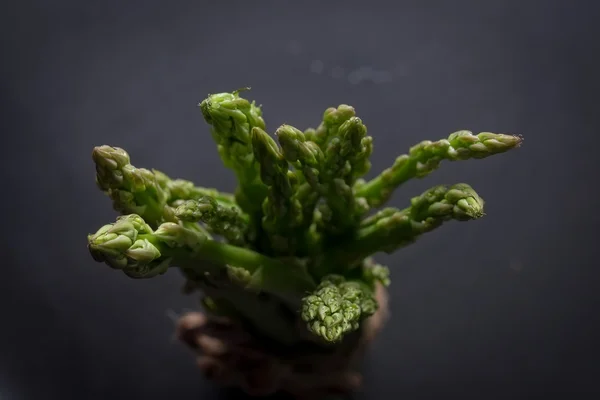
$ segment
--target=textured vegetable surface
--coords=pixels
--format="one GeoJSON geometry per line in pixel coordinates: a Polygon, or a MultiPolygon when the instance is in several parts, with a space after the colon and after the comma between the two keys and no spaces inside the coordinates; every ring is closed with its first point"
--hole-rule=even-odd
{"type": "Polygon", "coordinates": [[[93,258],[123,272],[131,278],[148,278],[163,274],[171,267],[178,267],[187,279],[189,289],[200,289],[205,295],[203,303],[211,312],[223,314],[248,323],[250,327],[274,340],[289,344],[309,333],[322,342],[338,342],[344,335],[359,329],[363,320],[374,313],[378,306],[373,296],[376,284],[390,285],[389,270],[373,261],[372,255],[382,252],[390,253],[415,241],[418,237],[450,220],[465,221],[484,216],[484,200],[468,185],[463,183],[436,186],[415,197],[402,209],[384,207],[395,190],[408,180],[427,176],[438,168],[443,160],[454,161],[483,158],[518,147],[522,140],[519,136],[484,132],[476,135],[468,131],[458,131],[439,141],[423,141],[395,160],[391,166],[369,181],[362,179],[370,171],[373,140],[352,106],[344,105],[326,110],[317,128],[303,131],[288,125],[280,126],[271,137],[267,132],[261,108],[240,96],[240,91],[211,95],[199,105],[224,165],[235,173],[239,184],[234,194],[197,186],[189,181],[171,178],[163,172],[135,167],[126,151],[118,147],[100,146],[93,150],[97,184],[112,200],[114,209],[123,215],[88,236],[88,246],[93,258]],[[299,332],[293,318],[301,318],[305,323],[305,332],[299,332]]]}

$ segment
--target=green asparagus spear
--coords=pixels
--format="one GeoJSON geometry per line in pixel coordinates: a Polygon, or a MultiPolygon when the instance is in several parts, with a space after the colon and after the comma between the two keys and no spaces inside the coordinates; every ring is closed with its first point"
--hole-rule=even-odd
{"type": "Polygon", "coordinates": [[[463,130],[452,134],[447,138],[435,142],[424,141],[411,148],[408,155],[399,156],[392,166],[370,181],[360,185],[356,190],[355,196],[365,198],[371,207],[378,207],[387,202],[395,189],[405,182],[413,178],[423,178],[438,168],[442,160],[455,161],[473,159],[481,159],[519,147],[522,141],[521,137],[514,135],[497,134],[486,132],[474,135],[469,131],[463,130]]]}
{"type": "Polygon", "coordinates": [[[216,273],[206,268],[229,265],[242,269],[247,272],[248,277],[246,287],[250,289],[262,290],[286,297],[306,291],[314,287],[313,279],[302,270],[250,250],[212,240],[201,232],[187,228],[180,224],[169,222],[163,223],[154,231],[139,215],[126,215],[118,218],[115,223],[103,226],[94,234],[88,236],[88,247],[94,259],[105,263],[113,268],[122,270],[126,274],[135,278],[152,277],[165,272],[170,265],[196,270],[200,273],[216,273]]]}
{"type": "Polygon", "coordinates": [[[192,182],[180,179],[173,180],[163,173],[157,170],[150,170],[143,168],[138,168],[131,164],[129,154],[121,148],[103,145],[95,147],[92,154],[92,158],[96,164],[96,183],[113,201],[113,206],[115,210],[124,214],[136,213],[143,217],[150,225],[155,227],[164,222],[177,222],[172,205],[177,201],[182,200],[197,199],[203,196],[210,195],[216,199],[221,205],[238,208],[235,203],[232,195],[205,188],[195,186],[192,182]]]}
{"type": "MultiPolygon", "coordinates": [[[[287,125],[280,127],[276,133],[283,150],[284,155],[291,164],[301,171],[312,188],[325,202],[321,207],[320,213],[327,216],[322,227],[330,233],[342,233],[356,225],[359,219],[368,209],[368,204],[361,198],[356,198],[353,192],[352,185],[370,169],[369,157],[372,151],[372,138],[366,135],[366,128],[358,117],[350,117],[338,126],[327,131],[327,139],[319,139],[325,143],[319,144],[308,139],[305,134],[297,129],[287,125]]],[[[353,115],[354,111],[349,111],[343,106],[339,106],[339,114],[344,116],[353,115]]],[[[312,211],[318,200],[316,195],[313,200],[307,207],[308,213],[312,211]]]]}
{"type": "Polygon", "coordinates": [[[344,265],[353,265],[376,253],[382,252],[391,253],[413,242],[422,235],[440,226],[444,222],[450,220],[466,221],[479,218],[483,216],[484,201],[468,184],[457,184],[452,186],[439,185],[428,190],[419,196],[414,197],[411,201],[411,206],[403,210],[392,208],[384,209],[362,221],[352,239],[331,250],[324,262],[329,264],[333,260],[344,265]]]}
{"type": "Polygon", "coordinates": [[[172,210],[168,205],[169,193],[160,185],[152,171],[144,168],[137,168],[131,164],[128,153],[119,147],[100,146],[93,149],[92,157],[96,165],[96,183],[113,201],[114,209],[124,214],[135,213],[141,215],[147,223],[156,226],[165,221],[176,221],[172,210]]]}
{"type": "Polygon", "coordinates": [[[243,210],[249,214],[260,212],[262,203],[267,194],[267,189],[260,179],[259,166],[255,159],[253,150],[251,133],[254,128],[265,129],[265,123],[262,114],[262,110],[254,103],[240,97],[239,90],[232,93],[222,93],[210,95],[207,99],[203,100],[199,105],[205,120],[211,127],[211,134],[216,143],[219,154],[225,166],[233,170],[238,178],[239,186],[236,196],[236,200],[243,210]]]}
{"type": "Polygon", "coordinates": [[[303,214],[302,205],[294,195],[297,178],[294,172],[289,170],[289,165],[280,150],[276,142],[265,132],[259,128],[253,128],[252,133],[252,141],[255,158],[260,166],[260,175],[263,182],[268,188],[268,193],[263,205],[263,219],[262,224],[263,228],[270,238],[270,244],[275,252],[287,255],[292,255],[297,245],[296,229],[302,222],[303,214]]]}

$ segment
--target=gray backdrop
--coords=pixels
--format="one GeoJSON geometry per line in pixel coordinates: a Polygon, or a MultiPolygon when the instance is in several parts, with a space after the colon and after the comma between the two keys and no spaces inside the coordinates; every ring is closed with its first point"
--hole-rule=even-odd
{"type": "Polygon", "coordinates": [[[182,279],[175,270],[158,279],[135,281],[92,261],[86,249],[86,234],[115,219],[108,200],[95,188],[91,151],[94,145],[108,144],[127,148],[136,166],[154,167],[201,184],[232,191],[236,181],[222,165],[196,103],[210,93],[252,86],[249,96],[262,103],[270,131],[285,122],[302,128],[317,125],[324,109],[344,102],[355,106],[375,139],[374,174],[419,140],[441,138],[456,130],[521,133],[526,141],[520,150],[481,161],[447,164],[427,179],[406,184],[391,202],[402,207],[410,197],[437,183],[469,182],[487,201],[487,217],[472,223],[451,223],[398,254],[378,258],[393,267],[392,320],[374,346],[365,365],[366,386],[358,399],[487,398],[518,399],[559,393],[568,398],[581,398],[599,390],[593,380],[598,374],[597,318],[598,242],[597,182],[598,80],[596,12],[591,1],[399,1],[391,2],[311,1],[182,2],[57,0],[3,4],[1,81],[3,206],[0,354],[0,399],[177,399],[226,398],[199,375],[192,356],[172,339],[173,323],[168,314],[195,307],[196,299],[179,294],[182,279]]]}

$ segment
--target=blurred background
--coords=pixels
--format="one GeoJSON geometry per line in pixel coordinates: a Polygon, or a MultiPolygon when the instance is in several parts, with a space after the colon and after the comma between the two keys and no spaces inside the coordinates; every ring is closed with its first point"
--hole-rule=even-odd
{"type": "Polygon", "coordinates": [[[598,296],[599,239],[597,134],[598,130],[598,7],[591,1],[454,0],[342,1],[119,1],[31,0],[2,4],[0,84],[2,148],[2,289],[0,293],[0,399],[228,399],[240,394],[222,392],[202,378],[191,354],[173,339],[173,314],[196,308],[197,299],[179,294],[183,280],[176,270],[156,279],[136,281],[93,261],[86,250],[86,235],[116,218],[109,201],[95,186],[91,149],[104,143],[127,149],[135,166],[153,167],[204,186],[234,190],[234,176],[222,166],[197,104],[208,94],[252,86],[246,96],[262,104],[270,133],[283,122],[302,128],[317,125],[325,108],[343,103],[354,105],[375,140],[372,176],[421,139],[437,140],[459,129],[523,134],[525,141],[522,149],[483,160],[444,164],[438,172],[400,188],[391,203],[401,208],[412,196],[435,184],[469,182],[487,201],[487,217],[470,223],[451,223],[392,256],[381,255],[378,260],[392,266],[392,319],[373,347],[364,365],[365,386],[355,399],[436,398],[522,399],[557,393],[575,399],[599,395],[598,296]]]}

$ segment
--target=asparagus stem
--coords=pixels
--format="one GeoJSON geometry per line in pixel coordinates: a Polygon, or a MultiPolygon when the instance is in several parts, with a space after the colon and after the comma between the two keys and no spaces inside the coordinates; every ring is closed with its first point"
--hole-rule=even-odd
{"type": "Polygon", "coordinates": [[[219,154],[225,166],[233,170],[239,180],[239,188],[236,194],[236,200],[245,212],[252,214],[260,213],[262,203],[266,195],[267,189],[260,180],[258,164],[254,158],[251,139],[251,132],[253,128],[265,129],[265,124],[260,107],[239,96],[239,90],[232,93],[222,93],[210,95],[207,99],[203,100],[199,105],[205,120],[211,127],[211,134],[217,145],[219,154]]]}
{"type": "Polygon", "coordinates": [[[262,226],[269,236],[271,246],[276,253],[289,255],[294,254],[297,244],[296,229],[302,222],[303,215],[301,203],[293,195],[295,189],[292,183],[297,179],[294,173],[289,170],[289,165],[280,150],[277,144],[266,132],[259,128],[253,128],[252,133],[252,140],[254,155],[260,166],[260,175],[263,182],[268,188],[268,193],[263,205],[263,215],[262,226]]]}
{"type": "Polygon", "coordinates": [[[352,239],[330,250],[322,262],[319,271],[324,271],[327,266],[335,263],[351,267],[368,257],[379,252],[390,253],[413,242],[422,235],[440,226],[444,222],[452,219],[462,221],[477,219],[483,216],[484,202],[468,184],[457,184],[452,186],[438,185],[411,199],[411,206],[403,210],[391,208],[385,209],[364,221],[354,235],[352,239]]]}
{"type": "Polygon", "coordinates": [[[161,186],[152,171],[144,168],[137,168],[130,163],[130,158],[127,152],[121,148],[105,146],[94,147],[92,157],[96,165],[96,182],[100,189],[106,193],[113,201],[113,206],[115,210],[124,214],[136,213],[142,216],[147,223],[156,226],[165,221],[176,222],[173,211],[167,204],[169,196],[168,192],[161,186]]]}
{"type": "Polygon", "coordinates": [[[134,278],[152,277],[164,273],[170,265],[196,270],[199,274],[209,272],[210,266],[231,266],[244,269],[251,276],[246,287],[271,292],[285,297],[296,296],[314,288],[313,280],[303,269],[291,264],[287,264],[251,250],[211,240],[201,232],[190,229],[180,224],[168,222],[162,224],[154,231],[139,215],[126,215],[118,218],[115,223],[103,226],[94,234],[88,236],[88,246],[93,258],[125,273],[134,278]]]}
{"type": "MultiPolygon", "coordinates": [[[[301,205],[302,220],[299,229],[306,233],[312,223],[316,206],[323,193],[323,189],[320,183],[320,176],[324,155],[317,143],[307,139],[304,133],[289,125],[284,124],[278,128],[275,134],[281,146],[283,157],[295,168],[297,172],[302,178],[302,180],[294,192],[293,196],[293,201],[301,205]]],[[[301,240],[306,247],[309,239],[305,237],[301,240]]]]}
{"type": "Polygon", "coordinates": [[[518,136],[485,132],[474,135],[469,131],[462,130],[452,134],[447,138],[435,142],[424,141],[411,148],[409,154],[398,157],[392,166],[384,171],[378,176],[372,180],[363,184],[356,188],[355,196],[365,198],[371,207],[378,207],[387,202],[395,189],[405,182],[413,178],[423,178],[438,168],[442,160],[454,161],[472,159],[479,159],[505,152],[521,145],[522,139],[518,136]]]}
{"type": "Polygon", "coordinates": [[[236,207],[232,195],[214,190],[195,186],[192,182],[180,179],[173,180],[161,171],[135,167],[131,163],[129,154],[122,148],[104,145],[93,148],[92,158],[96,164],[96,183],[113,201],[113,206],[115,210],[123,214],[138,214],[143,217],[146,222],[155,227],[164,222],[177,222],[172,205],[178,201],[196,199],[209,194],[214,197],[221,206],[236,207]]]}
{"type": "Polygon", "coordinates": [[[332,234],[340,234],[346,232],[357,224],[361,216],[369,210],[368,206],[360,196],[355,196],[352,187],[356,180],[369,171],[371,165],[369,160],[372,150],[372,138],[367,135],[367,129],[358,117],[351,117],[340,125],[335,133],[330,133],[330,137],[325,147],[325,157],[322,175],[326,188],[326,203],[330,210],[330,219],[325,229],[332,234]]]}

